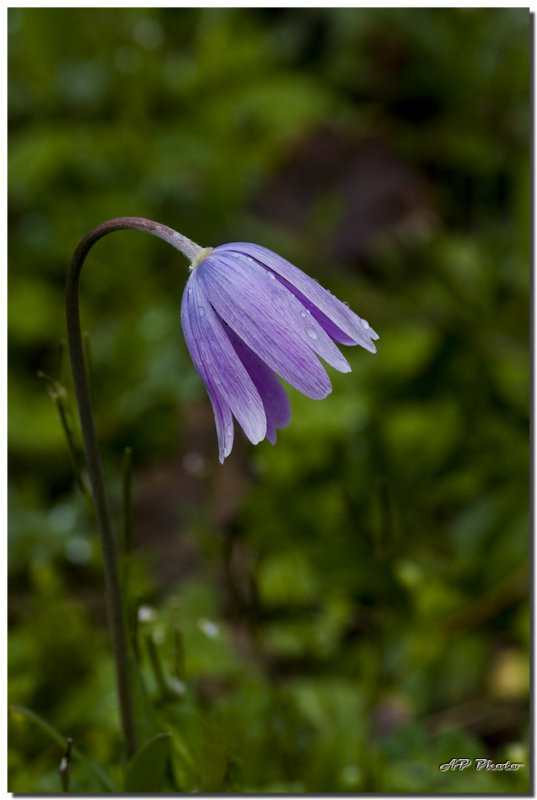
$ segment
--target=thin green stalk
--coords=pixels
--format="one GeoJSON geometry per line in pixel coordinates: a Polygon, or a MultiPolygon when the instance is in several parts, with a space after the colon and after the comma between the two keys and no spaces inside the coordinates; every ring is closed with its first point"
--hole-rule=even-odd
{"type": "Polygon", "coordinates": [[[130,632],[130,641],[133,654],[137,664],[141,664],[141,656],[139,640],[139,599],[134,598],[131,607],[129,611],[128,628],[130,632]]]}
{"type": "Polygon", "coordinates": [[[121,562],[121,587],[125,605],[125,621],[128,639],[133,650],[135,650],[135,645],[133,637],[133,616],[132,609],[136,604],[130,599],[130,574],[132,547],[132,447],[125,447],[122,468],[122,507],[120,544],[121,562]]]}
{"type": "Polygon", "coordinates": [[[83,496],[90,507],[92,507],[90,494],[82,473],[78,459],[79,458],[70,426],[67,419],[67,415],[62,397],[56,396],[54,399],[59,415],[63,430],[67,441],[76,482],[83,496]]]}
{"type": "Polygon", "coordinates": [[[60,776],[62,787],[62,792],[67,794],[70,790],[71,756],[71,751],[73,743],[72,738],[68,738],[66,750],[59,767],[58,772],[60,776]]]}
{"type": "Polygon", "coordinates": [[[150,663],[161,700],[166,700],[170,694],[169,688],[164,673],[156,644],[151,633],[147,633],[144,637],[145,642],[149,657],[150,663]]]}
{"type": "Polygon", "coordinates": [[[126,560],[129,558],[132,550],[132,447],[125,447],[122,468],[122,525],[121,540],[122,554],[126,560]]]}
{"type": "MultiPolygon", "coordinates": [[[[66,752],[69,740],[39,715],[26,707],[18,706],[9,706],[9,712],[19,714],[26,718],[43,731],[51,740],[55,742],[66,752]]],[[[70,755],[84,764],[99,782],[105,791],[116,794],[118,791],[118,787],[108,775],[99,765],[92,761],[79,750],[76,746],[71,746],[70,755]]]]}
{"type": "Polygon", "coordinates": [[[65,352],[66,342],[64,339],[60,339],[58,345],[58,380],[61,384],[63,373],[64,354],[65,352]]]}
{"type": "Polygon", "coordinates": [[[90,493],[85,481],[81,467],[79,454],[69,422],[65,403],[66,391],[62,384],[41,371],[36,374],[47,382],[47,390],[57,410],[61,424],[66,440],[76,484],[77,484],[92,513],[94,510],[90,493]]]}
{"type": "Polygon", "coordinates": [[[175,678],[181,681],[185,681],[185,652],[183,636],[180,630],[175,629],[173,635],[174,668],[175,678]]]}
{"type": "Polygon", "coordinates": [[[118,569],[117,547],[111,524],[89,390],[79,312],[79,282],[81,270],[89,250],[103,236],[116,230],[133,229],[152,234],[170,243],[192,260],[200,253],[201,248],[175,231],[159,223],[136,217],[125,217],[109,220],[96,227],[83,238],[76,249],[71,261],[67,276],[66,301],[67,329],[71,362],[86,456],[87,471],[91,487],[103,552],[108,616],[114,655],[122,731],[127,759],[136,752],[136,742],[126,632],[118,569]]]}

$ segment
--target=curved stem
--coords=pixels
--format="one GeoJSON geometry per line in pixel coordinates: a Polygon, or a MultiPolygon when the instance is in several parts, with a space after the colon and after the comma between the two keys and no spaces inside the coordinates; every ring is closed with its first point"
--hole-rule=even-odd
{"type": "Polygon", "coordinates": [[[111,525],[89,391],[80,322],[79,305],[79,278],[85,258],[94,243],[108,233],[123,229],[135,229],[152,234],[168,242],[178,249],[192,261],[202,251],[200,247],[172,229],[153,221],[135,217],[123,217],[109,220],[96,227],[83,238],[76,249],[71,261],[67,276],[66,297],[67,329],[73,376],[86,455],[86,462],[100,534],[104,563],[108,616],[114,654],[122,730],[127,758],[131,757],[136,750],[136,741],[129,671],[129,661],[118,569],[116,544],[111,525]]]}

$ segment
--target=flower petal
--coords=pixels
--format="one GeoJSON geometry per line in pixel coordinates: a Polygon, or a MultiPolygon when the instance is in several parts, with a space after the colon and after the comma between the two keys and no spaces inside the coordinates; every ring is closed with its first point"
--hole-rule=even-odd
{"type": "Polygon", "coordinates": [[[347,346],[353,346],[357,344],[356,338],[351,337],[342,331],[335,323],[319,310],[317,306],[309,300],[294,287],[285,280],[281,276],[277,275],[277,279],[285,285],[309,311],[329,336],[334,341],[347,346]]]}
{"type": "MultiPolygon", "coordinates": [[[[312,317],[308,320],[301,317],[301,311],[306,312],[293,295],[282,286],[272,273],[253,260],[247,261],[233,253],[218,253],[214,251],[198,265],[197,274],[209,300],[219,315],[257,355],[285,380],[311,398],[324,398],[331,390],[331,384],[326,372],[315,356],[312,346],[321,341],[324,332],[312,317]],[[310,340],[306,332],[307,324],[314,333],[310,340]]],[[[348,372],[348,364],[341,360],[339,368],[348,372]]]]}
{"type": "Polygon", "coordinates": [[[371,352],[377,352],[371,339],[378,339],[378,334],[370,327],[368,323],[357,315],[347,306],[318,283],[295,266],[274,252],[260,245],[239,242],[219,246],[214,252],[232,251],[248,255],[275,272],[296,290],[294,294],[300,299],[304,298],[316,308],[319,313],[315,314],[307,304],[312,314],[335,340],[345,344],[359,344],[371,352]],[[339,336],[333,336],[330,331],[334,325],[339,336]],[[331,322],[331,325],[323,324],[323,320],[331,322]]]}
{"type": "Polygon", "coordinates": [[[188,281],[183,296],[181,308],[182,325],[187,346],[197,371],[204,382],[211,398],[217,424],[223,426],[219,440],[222,436],[221,453],[229,454],[231,448],[229,441],[233,429],[225,410],[227,406],[235,417],[252,443],[257,444],[266,436],[266,418],[264,408],[258,391],[248,373],[230,342],[223,324],[209,303],[197,278],[197,272],[193,272],[188,281]]]}
{"type": "Polygon", "coordinates": [[[219,460],[221,464],[231,452],[233,444],[234,432],[233,417],[228,405],[213,391],[206,384],[215,419],[219,448],[219,460]]]}
{"type": "MultiPolygon", "coordinates": [[[[336,369],[342,372],[350,372],[350,366],[330,337],[305,306],[295,298],[294,294],[287,284],[282,292],[277,283],[285,284],[274,273],[261,265],[252,257],[238,253],[225,254],[225,260],[220,262],[227,270],[231,260],[247,281],[258,278],[260,285],[268,285],[268,304],[269,314],[274,311],[275,300],[281,309],[280,323],[283,331],[292,329],[295,333],[299,334],[305,343],[315,352],[336,369]]],[[[256,305],[263,299],[258,295],[256,305]]],[[[222,268],[217,268],[219,274],[222,268]]]]}
{"type": "Polygon", "coordinates": [[[206,371],[201,355],[191,318],[191,313],[188,308],[186,287],[182,299],[181,313],[182,327],[186,344],[197,372],[206,387],[213,410],[217,432],[219,447],[219,459],[222,464],[232,449],[234,434],[233,418],[229,406],[225,401],[211,378],[210,372],[206,371]]]}
{"type": "Polygon", "coordinates": [[[276,441],[276,428],[281,429],[288,425],[291,415],[291,410],[288,397],[276,374],[229,328],[228,333],[231,342],[259,392],[264,406],[267,422],[267,431],[266,436],[273,445],[276,441]]]}

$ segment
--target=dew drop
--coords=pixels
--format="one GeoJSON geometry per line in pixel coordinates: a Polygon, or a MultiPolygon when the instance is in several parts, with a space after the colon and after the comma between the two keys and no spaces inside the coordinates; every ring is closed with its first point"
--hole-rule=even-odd
{"type": "Polygon", "coordinates": [[[300,315],[304,320],[306,317],[307,316],[305,311],[301,311],[300,314],[300,315]]]}
{"type": "Polygon", "coordinates": [[[370,326],[368,322],[366,320],[362,319],[360,321],[363,327],[366,329],[370,328],[370,326]]]}
{"type": "Polygon", "coordinates": [[[228,424],[226,427],[226,434],[230,437],[233,431],[233,428],[231,424],[228,424]]]}
{"type": "Polygon", "coordinates": [[[308,328],[307,331],[309,337],[313,340],[317,340],[318,336],[316,332],[313,328],[308,328]]]}

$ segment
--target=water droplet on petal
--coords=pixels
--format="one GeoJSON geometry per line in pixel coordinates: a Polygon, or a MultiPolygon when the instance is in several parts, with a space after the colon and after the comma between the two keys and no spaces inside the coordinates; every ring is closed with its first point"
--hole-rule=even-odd
{"type": "Polygon", "coordinates": [[[301,311],[303,312],[300,312],[300,315],[304,320],[306,317],[307,316],[305,311],[301,311]]]}
{"type": "Polygon", "coordinates": [[[317,332],[312,328],[308,328],[307,331],[308,335],[312,340],[316,340],[318,337],[317,332]]]}
{"type": "Polygon", "coordinates": [[[226,427],[226,434],[229,436],[231,436],[233,431],[233,428],[231,424],[228,424],[226,427]]]}
{"type": "Polygon", "coordinates": [[[360,321],[363,327],[366,329],[370,328],[370,326],[368,322],[366,320],[362,319],[360,321]]]}

